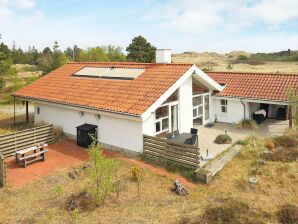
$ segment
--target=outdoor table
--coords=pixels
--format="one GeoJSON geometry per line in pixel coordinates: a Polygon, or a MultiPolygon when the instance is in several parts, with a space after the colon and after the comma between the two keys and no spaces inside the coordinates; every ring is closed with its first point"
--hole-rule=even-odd
{"type": "Polygon", "coordinates": [[[167,141],[171,142],[175,142],[183,144],[185,144],[186,139],[192,138],[192,134],[188,133],[180,133],[180,134],[175,136],[169,140],[167,141]]]}
{"type": "Polygon", "coordinates": [[[32,162],[39,160],[45,160],[45,153],[48,151],[44,149],[44,148],[49,145],[45,144],[43,145],[34,146],[21,150],[17,151],[15,155],[16,161],[16,163],[22,163],[23,161],[23,166],[26,167],[26,165],[32,162]],[[35,158],[38,157],[40,158],[35,158]]]}

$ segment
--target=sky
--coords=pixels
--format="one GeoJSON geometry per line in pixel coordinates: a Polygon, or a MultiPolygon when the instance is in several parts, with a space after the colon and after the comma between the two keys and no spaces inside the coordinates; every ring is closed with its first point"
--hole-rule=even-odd
{"type": "Polygon", "coordinates": [[[292,49],[298,50],[298,0],[104,0],[61,0],[57,1],[51,0],[0,0],[0,33],[2,37],[2,41],[11,47],[14,41],[17,46],[27,49],[29,45],[41,50],[47,46],[53,46],[54,41],[58,41],[61,49],[77,44],[80,48],[85,48],[110,44],[121,46],[124,50],[135,36],[142,35],[152,44],[158,48],[170,48],[175,53],[190,51],[204,52],[209,51],[223,53],[235,50],[243,50],[251,52],[271,52],[292,49]]]}

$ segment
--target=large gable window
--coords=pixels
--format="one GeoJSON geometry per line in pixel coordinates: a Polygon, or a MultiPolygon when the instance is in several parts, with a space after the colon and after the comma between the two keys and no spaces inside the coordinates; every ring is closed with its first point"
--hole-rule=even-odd
{"type": "Polygon", "coordinates": [[[227,100],[221,100],[221,112],[223,113],[227,113],[227,100]]]}
{"type": "Polygon", "coordinates": [[[155,118],[156,120],[155,125],[156,133],[158,134],[169,130],[169,107],[167,106],[161,106],[163,107],[159,107],[155,112],[155,118]]]}
{"type": "Polygon", "coordinates": [[[155,134],[158,135],[163,133],[171,132],[177,130],[178,130],[178,101],[179,97],[178,90],[177,90],[171,94],[168,98],[161,106],[161,107],[157,108],[155,112],[155,134]]]}
{"type": "Polygon", "coordinates": [[[195,119],[203,116],[203,99],[202,97],[204,96],[201,95],[193,97],[193,118],[195,119]]]}

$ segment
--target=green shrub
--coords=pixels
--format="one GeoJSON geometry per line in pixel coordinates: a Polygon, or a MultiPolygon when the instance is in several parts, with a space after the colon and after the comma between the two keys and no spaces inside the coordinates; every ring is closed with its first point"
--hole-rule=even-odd
{"type": "Polygon", "coordinates": [[[115,190],[115,182],[118,164],[119,163],[115,160],[110,158],[105,157],[102,150],[100,145],[97,142],[95,138],[89,148],[89,159],[91,163],[91,168],[90,166],[89,172],[90,176],[93,181],[94,185],[94,193],[96,201],[97,206],[104,204],[107,195],[114,190],[115,190]]]}
{"type": "Polygon", "coordinates": [[[239,55],[237,58],[237,60],[248,60],[248,56],[244,55],[239,55]]]}
{"type": "Polygon", "coordinates": [[[259,128],[257,124],[254,120],[243,120],[235,126],[240,129],[246,129],[257,130],[259,128]]]}
{"type": "Polygon", "coordinates": [[[221,134],[219,135],[218,135],[214,141],[215,143],[220,144],[230,144],[232,142],[232,138],[228,135],[221,134]]]}
{"type": "Polygon", "coordinates": [[[238,145],[246,146],[248,144],[248,140],[246,139],[244,140],[239,140],[235,143],[238,145]]]}
{"type": "Polygon", "coordinates": [[[283,205],[279,210],[277,215],[280,223],[285,224],[294,224],[298,223],[298,206],[294,205],[286,204],[287,205],[283,205]]]}

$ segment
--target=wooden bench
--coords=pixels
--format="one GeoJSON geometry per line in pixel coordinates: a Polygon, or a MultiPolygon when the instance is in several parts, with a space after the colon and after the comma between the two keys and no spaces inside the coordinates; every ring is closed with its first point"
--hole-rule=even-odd
{"type": "Polygon", "coordinates": [[[49,145],[45,144],[41,146],[36,146],[30,147],[26,149],[21,150],[16,152],[16,163],[18,163],[22,165],[24,167],[28,166],[27,165],[36,161],[45,161],[45,154],[49,151],[44,149],[44,148],[49,145]],[[29,153],[31,154],[28,154],[29,153]]]}

